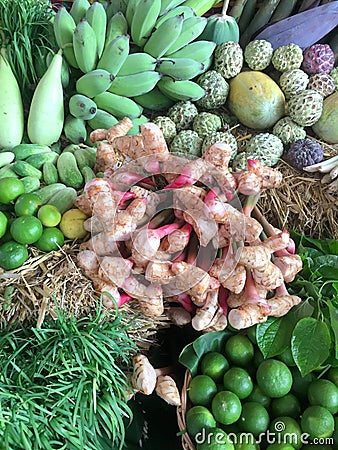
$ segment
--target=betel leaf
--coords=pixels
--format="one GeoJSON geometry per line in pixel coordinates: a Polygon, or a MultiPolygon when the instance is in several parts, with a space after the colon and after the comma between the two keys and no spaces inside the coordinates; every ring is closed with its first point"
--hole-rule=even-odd
{"type": "Polygon", "coordinates": [[[257,343],[264,357],[267,358],[275,356],[280,354],[290,345],[290,341],[295,322],[292,315],[290,313],[288,316],[280,317],[269,317],[267,321],[257,325],[256,334],[257,343]]]}
{"type": "Polygon", "coordinates": [[[313,370],[319,367],[328,357],[330,353],[331,339],[329,329],[325,323],[312,317],[301,318],[294,328],[291,339],[291,347],[292,355],[297,366],[300,371],[302,376],[309,374],[313,370]]]}
{"type": "Polygon", "coordinates": [[[331,329],[333,333],[334,337],[334,350],[335,358],[338,359],[338,305],[333,303],[332,301],[327,301],[327,305],[329,312],[329,317],[331,329]]]}

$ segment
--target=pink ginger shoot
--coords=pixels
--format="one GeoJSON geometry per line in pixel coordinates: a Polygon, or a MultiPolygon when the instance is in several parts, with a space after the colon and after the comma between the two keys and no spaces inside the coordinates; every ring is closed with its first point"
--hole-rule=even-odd
{"type": "Polygon", "coordinates": [[[266,298],[261,297],[257,291],[256,285],[250,270],[248,269],[247,268],[247,273],[246,280],[244,288],[245,296],[246,297],[245,304],[254,304],[258,303],[266,305],[267,310],[268,309],[270,308],[266,301],[266,298]]]}
{"type": "Polygon", "coordinates": [[[219,308],[223,315],[226,316],[227,316],[229,308],[227,301],[227,300],[229,296],[229,291],[226,289],[221,285],[220,285],[219,289],[218,300],[219,308]]]}
{"type": "Polygon", "coordinates": [[[185,293],[181,293],[170,298],[169,300],[172,301],[180,303],[183,308],[187,311],[192,314],[194,314],[196,310],[196,306],[193,303],[189,295],[185,293]]]}

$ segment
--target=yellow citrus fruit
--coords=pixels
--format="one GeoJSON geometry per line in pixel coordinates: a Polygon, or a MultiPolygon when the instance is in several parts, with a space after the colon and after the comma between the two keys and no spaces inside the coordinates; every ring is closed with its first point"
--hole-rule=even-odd
{"type": "Polygon", "coordinates": [[[78,209],[70,209],[63,214],[59,226],[62,232],[66,238],[71,239],[80,239],[84,238],[87,234],[87,232],[84,228],[84,222],[88,216],[78,209]]]}
{"type": "Polygon", "coordinates": [[[210,404],[213,397],[217,391],[217,387],[213,379],[206,375],[195,375],[190,382],[188,389],[188,397],[192,404],[196,405],[200,405],[207,406],[210,404]]]}
{"type": "Polygon", "coordinates": [[[216,383],[221,381],[225,372],[229,369],[229,364],[225,356],[218,352],[208,352],[202,357],[200,367],[202,374],[207,375],[213,379],[216,383]]]}
{"type": "Polygon", "coordinates": [[[233,363],[233,365],[240,366],[242,367],[247,365],[253,360],[254,356],[254,347],[252,343],[248,337],[240,334],[236,334],[228,338],[225,344],[225,355],[229,361],[233,363]]]}
{"type": "Polygon", "coordinates": [[[46,204],[44,205],[43,205],[39,208],[37,216],[43,225],[43,226],[48,227],[54,227],[58,225],[60,223],[61,219],[61,214],[57,208],[53,205],[50,205],[46,204]]]}
{"type": "Polygon", "coordinates": [[[317,405],[313,405],[306,408],[303,412],[301,419],[301,428],[304,433],[308,433],[311,439],[318,438],[327,438],[333,435],[334,429],[335,424],[333,415],[326,408],[317,405]]]}
{"type": "Polygon", "coordinates": [[[240,400],[237,395],[230,391],[220,391],[213,397],[211,407],[212,412],[217,422],[225,425],[229,425],[237,421],[241,415],[242,407],[240,400]]]}
{"type": "Polygon", "coordinates": [[[290,390],[292,385],[292,375],[289,368],[281,361],[272,358],[263,361],[258,367],[256,373],[256,380],[258,385],[264,394],[272,398],[278,397],[282,397],[287,394],[290,390]]]}

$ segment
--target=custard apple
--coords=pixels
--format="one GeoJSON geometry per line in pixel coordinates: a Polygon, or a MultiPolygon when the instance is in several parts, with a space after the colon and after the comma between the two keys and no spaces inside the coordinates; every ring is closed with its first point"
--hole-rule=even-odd
{"type": "Polygon", "coordinates": [[[197,156],[201,156],[202,139],[195,131],[191,130],[182,130],[175,136],[171,143],[170,148],[170,152],[177,154],[187,154],[197,156]]]}
{"type": "Polygon", "coordinates": [[[273,128],[272,133],[280,139],[283,143],[285,145],[291,144],[297,140],[302,139],[306,137],[306,133],[305,129],[292,120],[289,116],[285,116],[285,117],[281,119],[275,124],[273,128]]]}
{"type": "Polygon", "coordinates": [[[192,124],[194,117],[198,115],[198,110],[194,103],[190,101],[180,101],[175,104],[169,108],[167,114],[170,119],[175,123],[177,131],[180,131],[184,129],[188,129],[192,124]]]}
{"type": "Polygon", "coordinates": [[[334,66],[335,59],[335,55],[331,47],[327,44],[315,44],[304,49],[303,56],[302,68],[305,72],[309,74],[324,73],[330,73],[334,66]]]}
{"type": "Polygon", "coordinates": [[[232,153],[230,161],[235,157],[237,153],[238,147],[237,141],[234,135],[229,132],[219,131],[217,132],[209,135],[205,137],[202,143],[202,155],[206,149],[211,145],[216,142],[222,142],[228,144],[232,150],[232,153]]]}
{"type": "Polygon", "coordinates": [[[338,67],[336,67],[332,69],[330,73],[331,78],[333,79],[336,85],[335,89],[337,92],[338,88],[338,67]]]}
{"type": "Polygon", "coordinates": [[[299,93],[292,96],[289,100],[287,104],[287,112],[291,119],[301,126],[305,127],[307,126],[311,126],[318,121],[322,113],[323,105],[323,98],[321,94],[314,90],[310,89],[306,89],[299,93]]]}
{"type": "Polygon", "coordinates": [[[276,48],[273,53],[271,62],[275,69],[281,72],[284,72],[300,68],[303,60],[303,53],[301,48],[295,44],[292,43],[276,48]]]}
{"type": "Polygon", "coordinates": [[[292,95],[297,94],[302,91],[306,89],[309,81],[309,76],[305,72],[300,69],[292,69],[294,70],[287,71],[281,74],[279,81],[280,88],[284,93],[287,99],[291,97],[292,95]]]}
{"type": "Polygon", "coordinates": [[[229,41],[221,44],[217,46],[214,55],[214,69],[220,73],[225,79],[231,78],[237,75],[241,71],[243,64],[243,51],[239,44],[233,41],[229,41]]]}
{"type": "Polygon", "coordinates": [[[203,74],[197,79],[197,83],[204,89],[205,95],[195,103],[199,106],[206,109],[211,109],[216,108],[222,106],[225,102],[227,98],[229,91],[229,85],[220,73],[215,70],[209,70],[203,74]]]}
{"type": "Polygon", "coordinates": [[[151,120],[154,123],[160,128],[167,143],[169,144],[176,135],[177,133],[175,122],[173,120],[166,116],[158,116],[151,120]]]}
{"type": "Polygon", "coordinates": [[[263,40],[254,40],[249,42],[245,48],[244,53],[244,59],[250,69],[255,70],[261,71],[268,67],[271,62],[273,52],[273,48],[270,42],[263,40]]]}
{"type": "Polygon", "coordinates": [[[309,79],[308,89],[312,89],[315,90],[321,94],[324,98],[332,94],[336,89],[336,83],[332,77],[328,74],[324,73],[316,73],[318,74],[311,75],[309,79]]]}
{"type": "Polygon", "coordinates": [[[283,159],[288,162],[291,166],[296,168],[300,170],[306,167],[311,165],[316,164],[322,161],[324,156],[324,152],[322,147],[319,142],[309,138],[304,138],[297,141],[290,145],[289,149],[283,153],[283,159]]]}
{"type": "Polygon", "coordinates": [[[202,139],[211,134],[216,132],[220,128],[222,127],[222,123],[221,119],[218,115],[208,112],[201,112],[194,118],[193,123],[193,129],[202,139]]]}

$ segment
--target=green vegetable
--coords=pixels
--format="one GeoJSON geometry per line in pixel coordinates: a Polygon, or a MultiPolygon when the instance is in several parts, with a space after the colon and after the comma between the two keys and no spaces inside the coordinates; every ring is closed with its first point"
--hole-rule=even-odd
{"type": "Polygon", "coordinates": [[[77,195],[77,193],[75,189],[71,187],[67,187],[63,189],[62,189],[51,196],[49,200],[47,202],[48,205],[52,205],[56,207],[59,211],[62,214],[68,210],[72,208],[74,200],[76,199],[77,195]]]}
{"type": "Polygon", "coordinates": [[[57,168],[61,182],[68,186],[72,187],[75,189],[79,189],[83,184],[83,177],[77,165],[76,157],[70,152],[62,152],[57,161],[57,168]]]}
{"type": "Polygon", "coordinates": [[[54,163],[50,162],[45,162],[43,165],[42,169],[43,175],[43,179],[46,185],[50,185],[58,182],[58,172],[56,167],[54,163]]]}
{"type": "Polygon", "coordinates": [[[34,167],[38,169],[41,169],[44,163],[47,162],[55,163],[59,155],[58,153],[51,151],[49,152],[32,155],[25,160],[26,162],[30,164],[34,167]]]}
{"type": "Polygon", "coordinates": [[[44,145],[28,144],[23,143],[16,146],[11,150],[15,155],[15,160],[24,160],[30,156],[39,153],[49,152],[51,151],[50,147],[44,145]]]}
{"type": "Polygon", "coordinates": [[[16,161],[12,166],[14,171],[19,175],[23,177],[28,176],[32,176],[36,177],[40,179],[42,178],[42,172],[38,169],[28,163],[29,162],[23,161],[16,161]]]}
{"type": "Polygon", "coordinates": [[[27,176],[19,179],[24,184],[25,192],[26,193],[28,193],[36,191],[40,186],[40,179],[36,177],[32,176],[27,176]]]}

